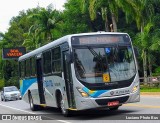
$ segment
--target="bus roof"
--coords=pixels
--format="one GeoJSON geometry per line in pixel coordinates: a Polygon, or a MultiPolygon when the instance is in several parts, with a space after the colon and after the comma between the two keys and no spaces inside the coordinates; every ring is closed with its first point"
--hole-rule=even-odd
{"type": "Polygon", "coordinates": [[[97,32],[87,33],[83,33],[75,34],[67,35],[63,37],[49,43],[45,45],[30,52],[25,54],[26,55],[24,55],[20,57],[19,56],[19,61],[25,60],[27,58],[38,55],[39,54],[46,50],[51,48],[55,46],[63,43],[69,40],[70,37],[75,36],[91,35],[104,34],[128,34],[126,33],[112,32],[108,32],[101,31],[97,32]]]}

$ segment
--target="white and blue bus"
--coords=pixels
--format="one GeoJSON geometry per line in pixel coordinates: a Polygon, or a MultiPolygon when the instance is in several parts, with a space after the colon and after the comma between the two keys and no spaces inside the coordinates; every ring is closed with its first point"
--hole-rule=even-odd
{"type": "Polygon", "coordinates": [[[20,82],[20,88],[23,100],[29,103],[31,110],[36,110],[40,106],[46,106],[60,108],[64,116],[67,116],[72,113],[73,110],[83,110],[97,108],[107,108],[111,110],[116,110],[123,104],[127,103],[140,102],[140,92],[138,71],[136,58],[135,55],[131,40],[128,34],[124,33],[102,32],[97,32],[95,33],[86,33],[69,35],[65,36],[39,48],[28,53],[24,55],[19,58],[20,82]]]}

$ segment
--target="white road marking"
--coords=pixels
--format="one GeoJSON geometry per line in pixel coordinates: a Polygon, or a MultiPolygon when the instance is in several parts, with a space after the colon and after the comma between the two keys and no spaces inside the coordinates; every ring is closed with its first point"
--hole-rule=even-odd
{"type": "MultiPolygon", "coordinates": [[[[31,114],[40,115],[32,112],[31,112],[19,109],[8,106],[1,104],[0,105],[1,106],[6,107],[11,109],[23,112],[31,114]]],[[[57,121],[65,123],[72,123],[64,120],[57,120],[53,118],[45,116],[42,116],[56,121],[57,121]]]]}

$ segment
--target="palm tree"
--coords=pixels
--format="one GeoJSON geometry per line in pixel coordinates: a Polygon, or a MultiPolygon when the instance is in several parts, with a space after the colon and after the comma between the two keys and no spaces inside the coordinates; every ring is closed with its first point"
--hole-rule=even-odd
{"type": "MultiPolygon", "coordinates": [[[[119,6],[124,9],[122,9],[126,14],[126,16],[128,20],[131,19],[135,20],[138,28],[139,29],[141,30],[141,35],[139,34],[140,37],[139,37],[141,40],[141,44],[146,43],[146,45],[148,40],[144,40],[145,34],[146,33],[149,33],[149,29],[148,32],[145,31],[148,31],[143,28],[145,27],[146,28],[148,27],[148,23],[150,26],[150,23],[147,22],[152,22],[152,18],[154,13],[154,6],[153,6],[155,1],[149,0],[125,0],[126,4],[119,4],[119,6]],[[125,5],[128,4],[130,9],[125,9],[125,5]],[[130,16],[128,15],[132,15],[132,17],[130,16]]],[[[143,65],[144,77],[144,81],[147,82],[147,51],[145,46],[141,45],[143,50],[142,51],[143,65]]]]}
{"type": "Polygon", "coordinates": [[[25,46],[27,50],[33,50],[41,46],[42,44],[43,38],[42,40],[42,35],[39,34],[40,31],[38,29],[38,25],[32,25],[30,28],[28,33],[24,34],[24,35],[26,38],[23,43],[22,45],[25,46]]]}
{"type": "Polygon", "coordinates": [[[118,14],[118,6],[116,0],[108,0],[108,4],[109,10],[111,14],[112,21],[113,27],[114,32],[117,32],[117,28],[118,14]]]}
{"type": "Polygon", "coordinates": [[[105,31],[108,32],[109,32],[109,28],[108,17],[108,11],[107,7],[101,5],[102,1],[92,0],[82,0],[81,4],[82,8],[81,6],[82,10],[82,13],[86,12],[84,11],[89,11],[89,14],[92,21],[96,19],[97,17],[97,13],[101,15],[103,20],[105,24],[105,31]],[[100,8],[100,13],[98,9],[100,8]]]}
{"type": "MultiPolygon", "coordinates": [[[[151,30],[153,26],[154,25],[150,22],[144,27],[143,32],[138,33],[135,38],[135,41],[139,47],[140,47],[142,51],[142,55],[141,56],[143,60],[143,67],[145,70],[143,71],[147,71],[147,56],[148,58],[149,68],[150,74],[150,76],[152,72],[151,71],[151,55],[152,57],[151,53],[151,49],[149,48],[151,45],[153,41],[152,42],[151,35],[151,30]]],[[[145,81],[147,81],[146,79],[145,81]]]]}
{"type": "Polygon", "coordinates": [[[9,36],[1,32],[0,33],[0,48],[2,48],[13,47],[13,44],[12,43],[8,43],[13,41],[9,38],[9,36]]]}
{"type": "Polygon", "coordinates": [[[117,28],[118,14],[118,6],[116,0],[88,0],[90,1],[86,0],[83,0],[82,3],[82,8],[84,9],[89,8],[89,11],[91,20],[95,20],[97,16],[97,13],[99,13],[99,8],[101,11],[102,18],[105,22],[105,30],[108,31],[109,31],[109,29],[108,24],[109,26],[108,20],[108,16],[109,12],[111,14],[111,18],[113,26],[114,33],[115,32],[117,32],[117,28]]]}
{"type": "Polygon", "coordinates": [[[52,29],[54,29],[55,25],[61,20],[59,14],[60,16],[60,12],[57,11],[52,9],[52,8],[51,4],[47,9],[41,8],[40,9],[39,13],[37,14],[33,14],[28,17],[34,19],[35,19],[36,23],[37,21],[36,25],[38,25],[37,27],[39,31],[39,34],[43,34],[42,33],[44,34],[44,39],[46,39],[48,43],[49,42],[52,40],[53,40],[52,29]]]}

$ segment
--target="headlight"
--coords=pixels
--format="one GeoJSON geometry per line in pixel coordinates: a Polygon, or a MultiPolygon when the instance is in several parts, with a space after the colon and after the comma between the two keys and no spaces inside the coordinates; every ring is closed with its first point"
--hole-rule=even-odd
{"type": "Polygon", "coordinates": [[[8,94],[3,95],[6,97],[10,97],[12,95],[8,94]]]}
{"type": "Polygon", "coordinates": [[[81,95],[83,97],[87,97],[90,96],[79,87],[76,87],[78,91],[81,95]]]}
{"type": "Polygon", "coordinates": [[[19,93],[16,95],[20,98],[21,98],[21,94],[19,93]]]}
{"type": "Polygon", "coordinates": [[[132,93],[135,93],[138,89],[139,86],[137,85],[135,85],[132,90],[132,93]]]}

